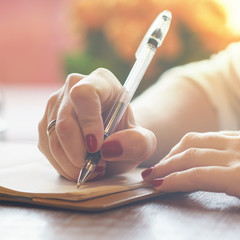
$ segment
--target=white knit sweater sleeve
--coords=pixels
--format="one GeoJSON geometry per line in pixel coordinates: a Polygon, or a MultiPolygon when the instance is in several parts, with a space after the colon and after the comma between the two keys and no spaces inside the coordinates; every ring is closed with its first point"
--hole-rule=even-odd
{"type": "Polygon", "coordinates": [[[234,43],[228,46],[225,50],[213,55],[210,59],[202,61],[192,63],[171,69],[164,74],[168,75],[167,79],[175,77],[183,77],[198,84],[206,93],[217,112],[219,121],[220,130],[240,130],[240,42],[234,43]]]}

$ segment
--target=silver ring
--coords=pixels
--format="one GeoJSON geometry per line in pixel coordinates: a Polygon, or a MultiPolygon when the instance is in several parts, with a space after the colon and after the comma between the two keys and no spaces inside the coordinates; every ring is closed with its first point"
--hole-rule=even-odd
{"type": "Polygon", "coordinates": [[[54,129],[55,129],[56,119],[55,119],[51,121],[50,121],[47,127],[47,134],[49,138],[51,134],[54,129]]]}

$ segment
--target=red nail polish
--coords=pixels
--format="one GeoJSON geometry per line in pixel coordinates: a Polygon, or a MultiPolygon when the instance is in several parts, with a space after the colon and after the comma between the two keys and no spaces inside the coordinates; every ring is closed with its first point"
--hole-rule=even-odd
{"type": "Polygon", "coordinates": [[[86,142],[87,150],[89,153],[93,153],[97,151],[97,140],[94,134],[88,134],[86,137],[86,142]]]}
{"type": "Polygon", "coordinates": [[[153,187],[158,187],[162,184],[164,179],[162,178],[157,178],[156,180],[155,178],[152,182],[153,187]]]}
{"type": "Polygon", "coordinates": [[[143,179],[147,177],[149,175],[150,175],[153,170],[153,168],[147,168],[149,169],[145,169],[141,174],[143,179]]]}
{"type": "Polygon", "coordinates": [[[107,142],[102,145],[101,152],[103,157],[105,158],[109,158],[116,157],[122,155],[123,151],[121,144],[117,141],[111,141],[107,142]]]}

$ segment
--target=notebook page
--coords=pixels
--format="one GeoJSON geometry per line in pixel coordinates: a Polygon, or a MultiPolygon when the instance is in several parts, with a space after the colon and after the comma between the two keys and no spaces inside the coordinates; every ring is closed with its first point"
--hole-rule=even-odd
{"type": "Polygon", "coordinates": [[[85,183],[80,189],[76,189],[76,182],[69,181],[60,176],[40,152],[35,145],[29,144],[0,143],[0,153],[1,157],[0,162],[0,193],[8,194],[13,196],[50,198],[74,201],[84,200],[119,192],[125,191],[142,187],[146,184],[142,182],[139,168],[127,174],[117,176],[99,181],[85,183]]]}

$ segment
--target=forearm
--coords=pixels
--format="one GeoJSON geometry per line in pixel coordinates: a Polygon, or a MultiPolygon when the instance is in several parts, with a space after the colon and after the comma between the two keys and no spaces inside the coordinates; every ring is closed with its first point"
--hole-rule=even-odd
{"type": "Polygon", "coordinates": [[[135,99],[132,105],[137,122],[144,127],[154,132],[157,138],[157,147],[155,152],[148,160],[144,162],[144,166],[150,166],[158,162],[162,159],[177,142],[188,132],[194,131],[198,132],[215,131],[219,129],[217,115],[211,103],[202,89],[195,83],[188,79],[182,77],[175,79],[166,79],[153,86],[139,97],[135,99]]]}

